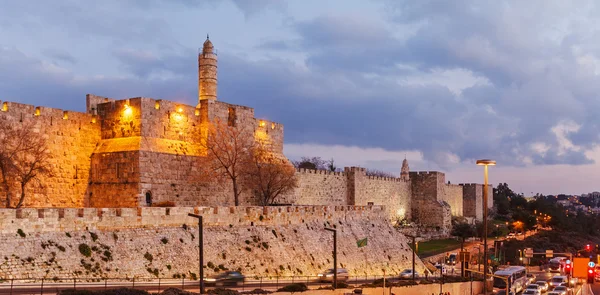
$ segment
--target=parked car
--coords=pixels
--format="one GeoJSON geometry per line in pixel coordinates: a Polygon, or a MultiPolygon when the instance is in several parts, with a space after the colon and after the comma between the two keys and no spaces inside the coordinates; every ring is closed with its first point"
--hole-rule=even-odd
{"type": "Polygon", "coordinates": [[[538,285],[539,285],[541,289],[542,292],[544,292],[548,291],[549,287],[549,284],[545,281],[538,281],[534,283],[538,285]]]}
{"type": "MultiPolygon", "coordinates": [[[[413,277],[412,270],[413,269],[404,269],[399,275],[400,278],[411,278],[413,277]]],[[[419,274],[416,270],[415,272],[415,277],[418,278],[419,276],[419,274]]]]}
{"type": "MultiPolygon", "coordinates": [[[[334,271],[333,269],[329,269],[323,273],[318,274],[319,281],[324,282],[333,282],[334,278],[334,271]]],[[[342,281],[343,282],[348,280],[349,276],[347,270],[343,268],[338,268],[337,271],[337,280],[338,282],[342,281]]]]}
{"type": "Polygon", "coordinates": [[[222,286],[229,285],[239,285],[245,281],[245,276],[239,272],[235,271],[226,271],[226,272],[210,277],[204,278],[205,283],[208,285],[222,286]]]}
{"type": "Polygon", "coordinates": [[[523,291],[522,295],[541,295],[541,292],[537,290],[530,289],[526,289],[528,290],[523,291]]]}

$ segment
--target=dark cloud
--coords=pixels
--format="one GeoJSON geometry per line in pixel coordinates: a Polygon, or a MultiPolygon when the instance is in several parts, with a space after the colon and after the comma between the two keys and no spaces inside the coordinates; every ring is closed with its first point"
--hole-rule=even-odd
{"type": "MultiPolygon", "coordinates": [[[[541,37],[560,13],[561,7],[550,5],[540,8],[540,15],[533,19],[517,8],[499,2],[457,1],[385,1],[388,23],[358,17],[324,16],[297,22],[286,28],[294,31],[289,40],[270,39],[253,48],[283,54],[252,59],[232,53],[219,45],[219,100],[254,107],[257,115],[285,123],[287,143],[310,143],[382,148],[388,150],[418,150],[442,168],[450,168],[456,159],[469,162],[478,158],[491,157],[507,165],[590,164],[584,151],[600,143],[600,127],[594,110],[600,108],[600,88],[593,63],[582,63],[581,58],[587,54],[594,57],[600,52],[587,40],[596,34],[581,32],[541,37]],[[455,69],[461,69],[486,82],[466,87],[458,94],[452,90],[455,69]],[[414,25],[414,32],[400,37],[394,29],[414,25]],[[565,131],[560,139],[554,129],[565,124],[578,126],[565,131]],[[300,62],[283,57],[287,53],[300,53],[306,58],[300,62]],[[450,73],[444,83],[433,78],[438,72],[450,73]],[[549,148],[543,153],[535,149],[534,145],[544,145],[549,148]],[[564,145],[567,138],[578,147],[564,145]]],[[[165,19],[153,16],[152,11],[164,9],[193,9],[217,6],[180,0],[175,5],[168,1],[129,1],[83,6],[65,2],[55,5],[40,5],[29,10],[23,5],[13,1],[0,16],[26,11],[23,23],[38,29],[48,24],[90,41],[98,37],[110,40],[106,46],[121,72],[118,78],[96,78],[76,76],[66,65],[82,63],[66,52],[48,50],[45,54],[51,62],[27,55],[15,48],[0,47],[0,99],[57,107],[71,106],[83,110],[85,93],[91,93],[118,98],[141,96],[169,99],[195,104],[196,90],[196,50],[182,45],[172,37],[170,25],[165,19]],[[71,18],[53,19],[59,12],[75,16],[71,18]],[[121,11],[141,12],[129,14],[121,11]]],[[[233,1],[247,18],[267,9],[286,9],[277,1],[233,1]]],[[[533,10],[540,2],[522,4],[533,10]]]]}

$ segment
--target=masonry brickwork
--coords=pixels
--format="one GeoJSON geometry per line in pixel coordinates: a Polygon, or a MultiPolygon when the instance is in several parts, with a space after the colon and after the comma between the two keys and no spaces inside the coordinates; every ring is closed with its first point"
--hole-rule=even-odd
{"type": "MultiPolygon", "coordinates": [[[[347,268],[351,275],[381,274],[383,269],[388,274],[396,274],[411,266],[411,251],[404,236],[394,229],[382,213],[385,209],[380,206],[294,206],[290,207],[206,207],[148,208],[106,208],[0,209],[0,223],[6,226],[0,228],[0,259],[0,279],[21,278],[86,277],[90,278],[134,276],[138,279],[161,277],[171,279],[175,275],[191,276],[198,270],[197,220],[188,216],[188,212],[204,216],[205,268],[208,276],[226,269],[242,269],[248,277],[303,276],[314,276],[331,266],[331,250],[332,234],[322,228],[326,226],[338,228],[338,262],[340,267],[347,268]],[[84,256],[78,249],[83,243],[93,249],[90,257],[84,256]],[[356,239],[368,238],[368,246],[360,248],[356,247],[356,239]],[[23,237],[18,234],[19,230],[23,231],[23,237]]],[[[424,266],[417,257],[416,269],[423,274],[424,266]]]]}
{"type": "MultiPolygon", "coordinates": [[[[284,129],[282,124],[254,117],[254,108],[231,104],[217,100],[217,60],[212,43],[207,39],[198,58],[198,104],[192,105],[158,99],[140,97],[116,99],[88,94],[86,98],[86,112],[82,113],[1,101],[0,119],[12,124],[34,123],[36,133],[47,139],[52,160],[52,176],[41,179],[42,187],[29,187],[25,207],[85,207],[108,208],[144,207],[171,201],[177,206],[233,206],[231,183],[227,180],[219,182],[199,182],[203,168],[197,160],[205,155],[199,144],[207,135],[208,123],[220,120],[235,128],[246,128],[253,130],[255,140],[268,144],[275,153],[283,154],[284,129]]],[[[298,187],[278,200],[279,204],[308,205],[383,205],[388,220],[414,220],[427,226],[449,228],[450,216],[480,216],[483,208],[479,205],[481,195],[465,187],[445,183],[445,174],[438,172],[409,172],[408,160],[403,159],[400,177],[368,177],[364,167],[346,167],[343,173],[297,169],[298,187]]],[[[245,191],[240,198],[242,205],[258,205],[257,200],[245,191]]],[[[4,193],[0,191],[0,203],[6,200],[4,193]]],[[[494,201],[489,197],[491,207],[494,201]]]]}

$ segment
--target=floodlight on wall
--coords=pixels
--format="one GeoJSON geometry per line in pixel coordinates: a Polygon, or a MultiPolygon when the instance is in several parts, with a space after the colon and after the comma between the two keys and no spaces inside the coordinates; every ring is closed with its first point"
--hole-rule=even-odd
{"type": "Polygon", "coordinates": [[[260,120],[259,123],[259,127],[264,127],[266,124],[264,121],[260,120]]]}
{"type": "Polygon", "coordinates": [[[128,116],[132,114],[132,109],[130,105],[129,104],[125,104],[124,107],[124,115],[128,116]]]}
{"type": "Polygon", "coordinates": [[[177,110],[178,113],[183,113],[183,108],[181,107],[180,106],[177,110]]]}
{"type": "Polygon", "coordinates": [[[34,115],[36,116],[40,116],[41,112],[40,107],[36,107],[35,110],[35,111],[34,115]]]}
{"type": "Polygon", "coordinates": [[[68,111],[64,111],[63,114],[63,119],[66,120],[68,119],[68,111]]]}
{"type": "Polygon", "coordinates": [[[8,111],[8,102],[3,102],[2,107],[2,109],[1,110],[5,112],[8,111]]]}
{"type": "Polygon", "coordinates": [[[271,123],[271,129],[275,129],[275,123],[271,123]]]}
{"type": "Polygon", "coordinates": [[[92,115],[91,123],[96,123],[97,121],[97,115],[92,115]]]}
{"type": "Polygon", "coordinates": [[[195,110],[195,116],[199,116],[200,114],[200,107],[196,107],[195,110]]]}
{"type": "Polygon", "coordinates": [[[154,106],[156,110],[159,110],[160,108],[160,101],[156,101],[155,104],[155,106],[154,106]]]}

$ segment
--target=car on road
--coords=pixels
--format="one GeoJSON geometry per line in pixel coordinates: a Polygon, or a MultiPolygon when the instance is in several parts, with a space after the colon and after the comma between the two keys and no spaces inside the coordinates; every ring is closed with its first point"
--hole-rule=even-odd
{"type": "Polygon", "coordinates": [[[245,276],[239,272],[235,271],[226,271],[226,272],[210,277],[204,278],[204,282],[208,285],[220,286],[231,285],[238,285],[242,284],[245,280],[245,276]]]}
{"type": "Polygon", "coordinates": [[[567,283],[567,279],[568,280],[566,276],[554,276],[550,281],[550,286],[554,288],[559,286],[563,283],[567,283]]]}
{"type": "MultiPolygon", "coordinates": [[[[400,278],[412,278],[413,276],[412,269],[404,269],[399,275],[400,278]]],[[[419,274],[416,270],[415,272],[415,277],[418,278],[419,278],[419,274]]]]}
{"type": "Polygon", "coordinates": [[[573,284],[563,283],[559,286],[563,286],[566,287],[569,291],[572,290],[575,285],[573,284]]]}
{"type": "Polygon", "coordinates": [[[528,273],[526,276],[528,280],[529,285],[530,284],[532,283],[536,280],[536,276],[534,274],[528,273]]]}
{"type": "Polygon", "coordinates": [[[495,293],[493,294],[496,295],[515,295],[515,293],[513,292],[509,292],[508,294],[506,290],[500,290],[495,293]]]}
{"type": "Polygon", "coordinates": [[[569,290],[568,289],[566,286],[556,286],[558,287],[554,288],[553,292],[557,292],[561,295],[567,295],[569,290]]]}
{"type": "MultiPolygon", "coordinates": [[[[323,273],[318,274],[319,281],[324,282],[333,282],[334,278],[334,271],[333,269],[329,269],[323,273]]],[[[337,281],[341,281],[342,282],[347,281],[349,276],[347,270],[343,268],[338,268],[337,271],[337,281]]]]}
{"type": "Polygon", "coordinates": [[[446,264],[451,265],[456,265],[457,261],[458,253],[452,253],[447,257],[446,262],[446,264]]]}
{"type": "Polygon", "coordinates": [[[545,281],[536,281],[535,284],[539,285],[542,291],[543,292],[544,292],[548,291],[549,287],[549,284],[545,281]]]}
{"type": "Polygon", "coordinates": [[[525,290],[533,290],[540,293],[542,292],[542,290],[540,286],[536,284],[530,284],[528,285],[527,285],[525,290]]]}
{"type": "Polygon", "coordinates": [[[541,295],[541,292],[537,290],[530,289],[526,289],[528,290],[523,291],[522,295],[541,295]]]}
{"type": "Polygon", "coordinates": [[[549,292],[545,295],[562,295],[562,293],[560,292],[556,292],[552,291],[550,292],[549,292]]]}

